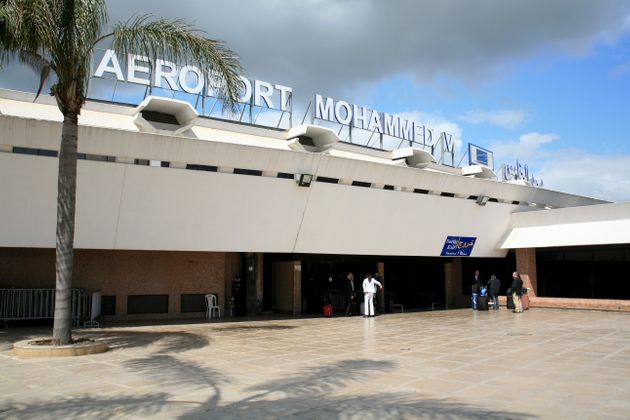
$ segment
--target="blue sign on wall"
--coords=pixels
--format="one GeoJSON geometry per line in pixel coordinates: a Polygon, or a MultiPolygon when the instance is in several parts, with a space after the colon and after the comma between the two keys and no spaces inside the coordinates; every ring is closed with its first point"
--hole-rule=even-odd
{"type": "Polygon", "coordinates": [[[441,256],[447,256],[466,257],[470,256],[475,243],[477,238],[475,237],[470,237],[448,236],[442,249],[441,256]]]}

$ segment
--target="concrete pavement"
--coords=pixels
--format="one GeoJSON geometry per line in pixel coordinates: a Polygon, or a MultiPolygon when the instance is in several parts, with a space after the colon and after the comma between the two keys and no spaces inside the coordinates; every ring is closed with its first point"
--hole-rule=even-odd
{"type": "Polygon", "coordinates": [[[18,328],[0,330],[0,418],[92,418],[96,417],[143,418],[376,418],[628,418],[630,411],[630,315],[625,313],[536,309],[518,315],[502,309],[496,313],[459,310],[394,314],[374,318],[350,317],[269,320],[140,326],[131,325],[91,330],[75,330],[75,336],[95,336],[108,340],[113,348],[107,353],[73,358],[25,359],[14,356],[10,348],[12,341],[50,333],[50,329],[18,328]]]}

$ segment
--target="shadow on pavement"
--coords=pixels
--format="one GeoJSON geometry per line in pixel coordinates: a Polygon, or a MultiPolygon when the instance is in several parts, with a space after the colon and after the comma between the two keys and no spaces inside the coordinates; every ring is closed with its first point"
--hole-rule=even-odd
{"type": "Polygon", "coordinates": [[[297,328],[296,326],[276,325],[266,325],[262,324],[260,325],[238,325],[216,328],[215,331],[219,332],[242,331],[264,331],[269,330],[267,331],[280,330],[288,330],[297,328]]]}
{"type": "Polygon", "coordinates": [[[105,341],[109,344],[111,349],[125,348],[144,347],[151,345],[159,346],[156,352],[160,354],[174,352],[179,352],[206,347],[210,344],[210,340],[205,336],[188,332],[176,331],[159,331],[155,332],[139,331],[111,331],[95,330],[94,332],[86,331],[79,335],[82,337],[95,338],[105,341]]]}
{"type": "Polygon", "coordinates": [[[145,395],[113,396],[69,396],[58,401],[47,401],[27,403],[8,401],[0,411],[0,417],[31,418],[67,418],[87,416],[107,417],[111,416],[138,417],[159,416],[163,417],[224,419],[229,418],[276,418],[285,417],[310,418],[447,418],[526,419],[534,416],[515,411],[499,411],[443,399],[425,398],[411,390],[402,389],[398,392],[362,392],[358,380],[368,378],[370,374],[387,372],[395,366],[391,362],[367,360],[346,360],[331,364],[303,369],[294,375],[252,386],[224,401],[222,397],[223,387],[230,387],[230,381],[216,370],[207,368],[197,363],[183,361],[171,355],[156,354],[151,356],[123,362],[124,366],[131,371],[159,379],[162,388],[170,385],[189,392],[190,397],[178,398],[164,391],[145,395]]]}
{"type": "Polygon", "coordinates": [[[7,401],[0,410],[0,418],[15,418],[26,419],[49,418],[99,417],[122,416],[150,416],[160,414],[170,395],[162,393],[157,393],[144,396],[104,396],[100,397],[84,396],[63,399],[55,402],[46,401],[39,404],[33,404],[15,403],[11,401],[7,401]]]}
{"type": "MultiPolygon", "coordinates": [[[[107,342],[112,350],[144,347],[151,345],[155,345],[159,346],[159,353],[177,352],[201,348],[210,345],[210,340],[206,336],[180,331],[158,331],[154,332],[136,331],[121,331],[111,330],[92,329],[88,330],[79,330],[73,332],[73,338],[87,338],[98,339],[107,342]]],[[[14,343],[19,341],[33,338],[50,337],[50,330],[34,329],[26,329],[14,330],[4,334],[0,333],[0,352],[5,351],[12,351],[14,343]]]]}

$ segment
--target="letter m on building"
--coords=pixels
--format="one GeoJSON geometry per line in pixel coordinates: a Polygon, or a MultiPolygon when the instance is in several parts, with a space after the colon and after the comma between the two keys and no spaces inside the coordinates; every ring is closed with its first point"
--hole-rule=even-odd
{"type": "Polygon", "coordinates": [[[314,98],[314,106],[315,118],[322,119],[330,121],[334,121],[334,100],[329,97],[323,98],[320,94],[316,94],[314,98]]]}

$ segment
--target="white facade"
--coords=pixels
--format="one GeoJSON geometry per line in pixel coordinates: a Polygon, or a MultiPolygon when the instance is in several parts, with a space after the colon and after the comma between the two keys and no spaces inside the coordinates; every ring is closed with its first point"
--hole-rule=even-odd
{"type": "MultiPolygon", "coordinates": [[[[366,255],[439,256],[447,236],[477,237],[472,256],[499,257],[522,242],[512,243],[514,215],[523,212],[548,213],[543,209],[593,205],[604,201],[549,190],[462,175],[463,170],[415,160],[419,154],[381,151],[335,141],[325,129],[304,127],[297,130],[276,130],[191,116],[180,128],[144,121],[139,108],[88,102],[80,116],[79,153],[87,155],[78,164],[76,247],[88,249],[310,253],[366,255]],[[300,186],[286,175],[309,174],[329,182],[314,182],[308,187],[300,186]],[[300,145],[297,134],[315,136],[312,147],[300,145]],[[477,204],[474,198],[482,195],[492,198],[484,207],[477,204]],[[169,162],[169,167],[145,165],[146,161],[169,162]],[[185,169],[198,164],[213,171],[185,169]]],[[[55,248],[57,158],[27,153],[59,150],[62,117],[51,97],[43,97],[32,103],[33,95],[0,90],[0,247],[55,248]]]]}

